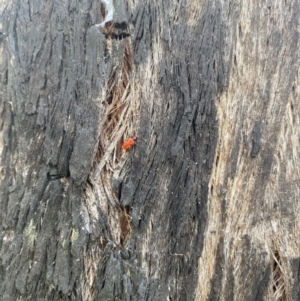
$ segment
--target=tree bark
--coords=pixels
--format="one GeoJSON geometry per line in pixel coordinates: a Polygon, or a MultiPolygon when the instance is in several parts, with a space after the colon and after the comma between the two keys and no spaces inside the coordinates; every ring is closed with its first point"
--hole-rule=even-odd
{"type": "Polygon", "coordinates": [[[0,245],[0,300],[190,300],[283,301],[300,299],[299,280],[300,253],[298,234],[300,225],[297,219],[299,215],[299,112],[299,1],[194,0],[188,1],[155,0],[151,1],[114,0],[113,21],[100,26],[107,14],[105,1],[80,0],[3,0],[0,6],[0,154],[0,204],[1,222],[0,245]],[[136,145],[127,152],[122,149],[123,140],[137,135],[136,145]]]}

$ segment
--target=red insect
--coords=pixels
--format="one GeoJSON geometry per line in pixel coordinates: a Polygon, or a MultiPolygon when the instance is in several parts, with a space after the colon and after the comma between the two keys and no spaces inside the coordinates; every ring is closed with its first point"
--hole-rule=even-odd
{"type": "Polygon", "coordinates": [[[135,145],[137,138],[138,137],[134,136],[132,137],[127,139],[123,142],[122,147],[123,149],[127,151],[129,150],[135,145]]]}

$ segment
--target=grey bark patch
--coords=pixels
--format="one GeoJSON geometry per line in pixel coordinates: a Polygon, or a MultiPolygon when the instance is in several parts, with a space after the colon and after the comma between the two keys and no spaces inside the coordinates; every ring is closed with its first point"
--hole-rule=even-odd
{"type": "MultiPolygon", "coordinates": [[[[294,283],[299,283],[300,273],[300,258],[294,258],[291,260],[292,276],[293,274],[294,283]]],[[[293,299],[298,300],[300,299],[300,289],[298,285],[294,285],[293,288],[292,293],[292,297],[293,299]]]]}
{"type": "Polygon", "coordinates": [[[215,271],[214,276],[211,280],[211,289],[210,293],[209,298],[210,301],[217,300],[222,293],[222,279],[224,272],[222,267],[224,264],[224,259],[225,259],[224,255],[222,251],[224,244],[224,239],[222,236],[219,240],[218,244],[217,255],[217,264],[215,267],[215,271]]]}
{"type": "Polygon", "coordinates": [[[121,195],[121,200],[120,198],[121,203],[125,206],[127,205],[131,205],[133,202],[133,197],[136,190],[136,187],[132,181],[126,181],[125,184],[122,184],[121,195]]]}
{"type": "Polygon", "coordinates": [[[132,289],[131,279],[130,275],[127,275],[123,274],[122,279],[122,285],[123,289],[124,301],[131,301],[132,289]]]}
{"type": "Polygon", "coordinates": [[[264,300],[264,296],[266,293],[270,277],[271,271],[270,267],[268,264],[268,258],[266,253],[262,253],[260,257],[260,262],[256,262],[250,259],[256,256],[256,252],[259,252],[253,245],[249,236],[246,235],[242,237],[241,250],[243,255],[242,258],[242,263],[245,268],[243,270],[241,275],[242,279],[246,279],[245,285],[246,285],[252,288],[245,291],[245,300],[254,300],[252,301],[260,300],[264,300]],[[254,278],[257,281],[253,281],[254,278]]]}
{"type": "Polygon", "coordinates": [[[104,273],[101,278],[102,278],[102,287],[100,288],[98,296],[99,300],[121,300],[121,287],[122,273],[120,260],[114,257],[114,253],[111,253],[110,257],[107,262],[105,266],[105,270],[104,273]]]}
{"type": "Polygon", "coordinates": [[[263,121],[261,120],[255,124],[253,131],[252,142],[251,157],[255,158],[258,154],[261,148],[261,142],[263,126],[263,121]]]}
{"type": "Polygon", "coordinates": [[[87,130],[83,130],[78,133],[75,139],[74,148],[70,160],[70,174],[77,184],[80,184],[86,181],[92,164],[91,159],[94,152],[95,144],[96,144],[96,140],[91,131],[87,130]]]}

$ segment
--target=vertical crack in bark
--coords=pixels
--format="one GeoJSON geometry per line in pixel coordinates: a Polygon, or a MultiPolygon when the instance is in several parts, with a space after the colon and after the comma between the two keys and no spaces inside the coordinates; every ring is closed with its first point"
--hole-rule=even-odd
{"type": "Polygon", "coordinates": [[[131,232],[130,220],[131,216],[131,207],[127,205],[128,206],[122,206],[121,204],[119,212],[120,226],[121,231],[120,236],[120,242],[121,246],[125,246],[124,245],[129,237],[129,236],[131,232]]]}
{"type": "Polygon", "coordinates": [[[286,282],[285,280],[286,276],[283,267],[280,253],[277,248],[274,247],[271,251],[271,258],[272,278],[272,287],[274,299],[274,301],[287,301],[286,282]]]}
{"type": "Polygon", "coordinates": [[[128,122],[131,119],[132,109],[129,98],[128,98],[130,91],[129,77],[132,69],[132,57],[129,44],[127,43],[125,47],[125,51],[122,63],[121,72],[114,72],[108,82],[107,92],[105,101],[108,105],[103,121],[101,125],[101,129],[98,147],[93,166],[92,176],[91,180],[97,178],[105,166],[109,169],[114,168],[119,162],[122,152],[121,148],[123,135],[128,126],[128,122]]]}
{"type": "MultiPolygon", "coordinates": [[[[118,186],[115,190],[112,184],[112,180],[115,170],[120,171],[125,163],[125,157],[122,158],[122,143],[125,132],[132,132],[131,125],[133,121],[133,108],[134,106],[129,97],[130,93],[130,78],[132,70],[132,55],[129,43],[127,42],[124,48],[124,53],[120,69],[115,69],[108,81],[106,96],[104,101],[107,105],[106,112],[100,126],[100,133],[98,146],[90,176],[86,189],[86,203],[90,216],[90,221],[94,224],[91,228],[99,228],[94,232],[98,233],[97,239],[91,246],[87,246],[84,252],[84,264],[85,268],[84,283],[85,291],[83,294],[83,300],[94,300],[97,295],[95,285],[99,276],[99,272],[103,267],[99,262],[103,253],[111,247],[120,249],[124,246],[131,232],[130,222],[131,206],[125,206],[120,203],[120,192],[118,186]]],[[[107,37],[107,51],[111,53],[111,37],[107,37]]]]}

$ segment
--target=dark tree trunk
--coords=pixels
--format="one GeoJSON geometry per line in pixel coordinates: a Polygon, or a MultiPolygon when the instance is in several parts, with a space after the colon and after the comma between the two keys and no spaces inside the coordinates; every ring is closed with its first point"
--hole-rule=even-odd
{"type": "Polygon", "coordinates": [[[299,300],[299,211],[298,201],[300,190],[299,159],[300,114],[299,93],[299,1],[193,0],[188,1],[154,0],[114,0],[114,21],[100,26],[108,12],[101,0],[3,0],[0,6],[0,147],[0,193],[1,232],[0,237],[0,299],[5,301],[26,300],[196,300],[200,301],[299,300]],[[123,140],[131,136],[137,136],[136,145],[127,152],[122,149],[123,140]]]}

